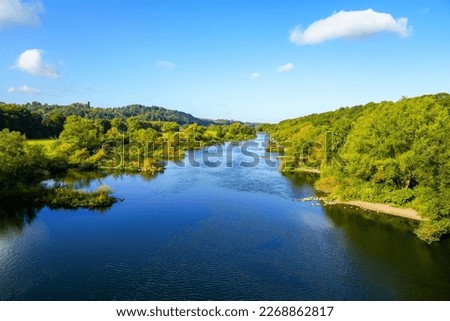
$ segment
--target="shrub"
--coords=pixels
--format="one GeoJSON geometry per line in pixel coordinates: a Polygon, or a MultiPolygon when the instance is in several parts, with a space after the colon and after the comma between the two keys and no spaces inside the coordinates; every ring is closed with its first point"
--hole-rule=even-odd
{"type": "Polygon", "coordinates": [[[419,228],[415,230],[415,234],[422,240],[430,244],[431,243],[439,241],[442,236],[450,233],[450,219],[442,219],[437,221],[426,221],[421,223],[419,228]]]}
{"type": "Polygon", "coordinates": [[[47,194],[46,204],[51,208],[56,208],[75,209],[79,208],[98,209],[104,209],[108,208],[118,201],[118,199],[111,196],[112,191],[110,187],[105,185],[101,185],[94,191],[89,192],[84,190],[79,190],[73,187],[65,186],[56,186],[47,194]]]}

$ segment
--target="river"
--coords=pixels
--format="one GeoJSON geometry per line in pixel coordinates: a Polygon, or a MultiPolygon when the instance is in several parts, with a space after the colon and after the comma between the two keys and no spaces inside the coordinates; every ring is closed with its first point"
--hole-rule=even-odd
{"type": "MultiPolygon", "coordinates": [[[[450,239],[430,246],[414,237],[412,223],[404,219],[342,207],[324,207],[316,201],[300,202],[301,198],[315,196],[312,175],[283,176],[276,167],[266,165],[266,157],[251,166],[244,166],[255,159],[235,148],[227,166],[225,161],[219,166],[187,166],[169,162],[165,172],[152,178],[139,175],[120,175],[80,174],[71,181],[90,190],[103,183],[111,186],[116,196],[124,200],[103,212],[84,210],[65,210],[5,208],[0,213],[0,300],[450,300],[450,239]]],[[[259,155],[264,155],[264,136],[260,133],[249,150],[259,155]]],[[[203,152],[198,151],[190,156],[201,161],[203,152]]]]}

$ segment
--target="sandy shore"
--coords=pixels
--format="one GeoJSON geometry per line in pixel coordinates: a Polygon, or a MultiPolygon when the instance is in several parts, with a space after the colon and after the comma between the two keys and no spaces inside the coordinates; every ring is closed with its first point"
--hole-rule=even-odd
{"type": "MultiPolygon", "coordinates": [[[[385,204],[378,203],[374,203],[362,201],[349,201],[345,202],[337,201],[328,201],[324,198],[318,198],[326,205],[335,205],[339,204],[353,206],[372,211],[385,214],[402,217],[419,221],[423,221],[427,219],[422,218],[416,210],[408,208],[399,208],[385,204]]],[[[297,168],[293,171],[300,172],[304,172],[311,173],[320,174],[320,170],[312,168],[297,168]]]]}
{"type": "Polygon", "coordinates": [[[292,171],[294,172],[305,173],[309,173],[320,174],[320,170],[319,169],[311,168],[296,168],[292,171]]]}
{"type": "Polygon", "coordinates": [[[399,208],[384,204],[375,203],[360,201],[349,201],[345,202],[333,201],[327,201],[323,200],[326,205],[334,205],[338,204],[354,206],[358,207],[372,211],[379,212],[386,214],[391,215],[402,217],[419,221],[423,221],[424,220],[419,214],[416,210],[410,209],[399,208]]]}

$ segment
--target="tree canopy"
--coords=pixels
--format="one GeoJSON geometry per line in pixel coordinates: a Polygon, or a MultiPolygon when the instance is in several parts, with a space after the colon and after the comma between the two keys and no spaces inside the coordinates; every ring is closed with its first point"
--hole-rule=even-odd
{"type": "Polygon", "coordinates": [[[281,122],[276,125],[265,125],[264,129],[270,132],[277,141],[283,145],[285,154],[284,169],[289,170],[304,167],[313,167],[320,169],[321,177],[316,183],[317,188],[329,194],[330,198],[345,200],[361,200],[386,203],[404,207],[416,208],[422,216],[427,219],[416,232],[421,238],[431,242],[450,232],[450,95],[445,93],[411,98],[403,98],[396,102],[370,103],[366,105],[349,108],[342,108],[337,111],[307,116],[281,122]]]}
{"type": "Polygon", "coordinates": [[[34,102],[21,105],[0,103],[0,130],[6,128],[24,133],[29,138],[41,138],[58,137],[62,130],[65,120],[70,116],[77,116],[90,119],[100,119],[104,121],[111,121],[115,119],[127,120],[128,125],[133,126],[133,123],[140,122],[152,122],[155,126],[159,126],[158,131],[164,125],[166,131],[169,125],[171,131],[176,130],[176,127],[181,125],[196,124],[203,126],[208,126],[214,124],[225,125],[229,125],[234,122],[230,120],[214,120],[199,118],[187,113],[156,106],[147,106],[135,104],[122,107],[109,107],[105,108],[97,107],[91,107],[90,104],[75,103],[70,105],[56,105],[42,104],[38,102],[34,102]]]}

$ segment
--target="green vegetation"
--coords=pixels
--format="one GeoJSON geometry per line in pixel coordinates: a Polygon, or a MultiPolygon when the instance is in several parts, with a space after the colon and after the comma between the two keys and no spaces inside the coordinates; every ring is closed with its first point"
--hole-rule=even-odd
{"type": "Polygon", "coordinates": [[[25,199],[29,199],[29,195],[40,191],[38,183],[49,176],[51,167],[50,161],[46,156],[41,146],[35,146],[27,144],[24,136],[17,132],[12,132],[7,129],[3,129],[0,133],[0,200],[9,198],[14,195],[18,200],[25,199]]]}
{"type": "Polygon", "coordinates": [[[230,125],[212,125],[207,127],[194,124],[180,126],[173,122],[158,122],[146,121],[136,116],[130,117],[125,121],[115,117],[112,121],[84,118],[77,116],[69,116],[66,120],[63,130],[58,140],[54,143],[50,157],[64,163],[71,167],[76,167],[84,169],[105,168],[118,170],[148,172],[153,174],[162,171],[161,162],[170,159],[183,158],[186,150],[202,148],[207,145],[211,145],[227,141],[233,141],[250,139],[255,137],[255,129],[240,123],[234,123],[230,125]]]}
{"type": "Polygon", "coordinates": [[[33,146],[42,146],[44,150],[46,153],[50,153],[52,147],[55,142],[55,140],[53,139],[28,139],[27,141],[28,145],[33,146]]]}
{"type": "MultiPolygon", "coordinates": [[[[62,131],[67,118],[70,116],[77,116],[88,119],[104,121],[106,125],[115,118],[124,121],[131,117],[135,117],[142,121],[152,122],[154,126],[163,127],[165,123],[174,123],[180,125],[198,124],[202,126],[217,125],[230,125],[234,121],[226,120],[213,120],[197,118],[187,113],[155,106],[131,105],[118,108],[94,108],[87,104],[76,103],[64,106],[43,104],[36,102],[29,103],[22,105],[0,103],[0,129],[8,128],[12,131],[18,131],[26,135],[29,139],[48,138],[57,138],[62,131]]],[[[171,131],[177,131],[172,126],[171,131]]],[[[162,128],[161,129],[166,130],[169,128],[162,128]]]]}
{"type": "Polygon", "coordinates": [[[24,136],[17,132],[12,132],[7,129],[3,129],[0,133],[0,203],[4,204],[13,203],[19,204],[40,205],[45,204],[55,208],[59,207],[70,208],[84,207],[93,209],[96,208],[105,208],[110,206],[118,200],[111,196],[111,190],[107,188],[102,187],[93,192],[79,191],[73,188],[59,185],[51,188],[40,183],[44,180],[61,171],[61,166],[58,159],[53,159],[49,157],[41,144],[29,144],[26,140],[24,136]]]}
{"type": "Polygon", "coordinates": [[[82,170],[92,170],[103,168],[119,172],[140,172],[151,176],[163,170],[164,160],[183,158],[185,151],[227,141],[247,140],[255,137],[255,128],[244,124],[221,121],[219,125],[211,121],[198,119],[188,114],[157,107],[147,107],[136,105],[119,108],[93,108],[80,104],[65,106],[49,106],[35,103],[24,105],[0,104],[0,201],[25,202],[31,204],[45,204],[51,207],[79,208],[104,208],[110,206],[116,201],[109,190],[103,189],[92,192],[80,191],[66,186],[46,187],[41,182],[71,168],[82,170]],[[48,139],[57,135],[59,139],[48,139]]]}
{"type": "MultiPolygon", "coordinates": [[[[428,242],[436,241],[450,231],[450,94],[443,93],[412,98],[403,98],[396,102],[369,103],[361,106],[341,108],[333,112],[311,115],[283,121],[275,125],[266,124],[258,126],[257,130],[269,132],[274,140],[269,148],[282,152],[281,170],[286,173],[301,170],[318,170],[322,175],[314,185],[331,199],[345,200],[360,200],[414,208],[425,218],[416,231],[419,237],[428,242]]],[[[61,107],[32,103],[23,106],[0,104],[0,135],[0,199],[12,199],[45,203],[51,206],[84,207],[88,208],[110,206],[114,201],[109,192],[99,191],[88,193],[64,187],[55,188],[49,192],[39,182],[69,168],[90,169],[106,168],[115,171],[142,172],[153,175],[163,170],[162,164],[165,160],[182,158],[186,150],[201,148],[218,143],[251,139],[255,136],[255,128],[241,123],[214,122],[195,119],[199,123],[190,123],[193,116],[156,107],[132,106],[102,109],[79,104],[61,107]],[[54,140],[27,140],[23,134],[33,138],[59,136],[54,140]]]]}
{"type": "Polygon", "coordinates": [[[98,187],[95,191],[89,192],[66,186],[57,186],[51,189],[49,193],[47,193],[46,204],[51,208],[78,209],[78,208],[99,209],[107,209],[119,200],[117,198],[111,197],[112,191],[108,186],[103,185],[98,187]]]}
{"type": "Polygon", "coordinates": [[[282,143],[272,144],[284,152],[282,171],[290,171],[300,168],[320,168],[321,176],[315,187],[328,194],[329,199],[348,200],[360,200],[385,203],[401,207],[410,207],[416,209],[427,221],[423,221],[415,233],[422,239],[428,242],[438,241],[442,235],[450,233],[450,95],[443,93],[407,99],[405,98],[395,102],[370,103],[366,105],[340,109],[334,112],[312,115],[284,121],[276,125],[263,125],[258,129],[270,132],[275,140],[282,143]]]}
{"type": "Polygon", "coordinates": [[[93,108],[86,104],[76,103],[68,106],[50,105],[34,102],[22,105],[0,103],[0,128],[19,132],[29,138],[28,146],[41,146],[54,167],[61,170],[70,167],[85,169],[104,167],[117,170],[146,172],[154,174],[162,171],[160,161],[183,157],[186,150],[201,148],[205,146],[226,141],[239,141],[255,137],[254,127],[237,122],[223,120],[215,121],[197,118],[186,113],[153,106],[132,105],[120,108],[93,108]]]}

